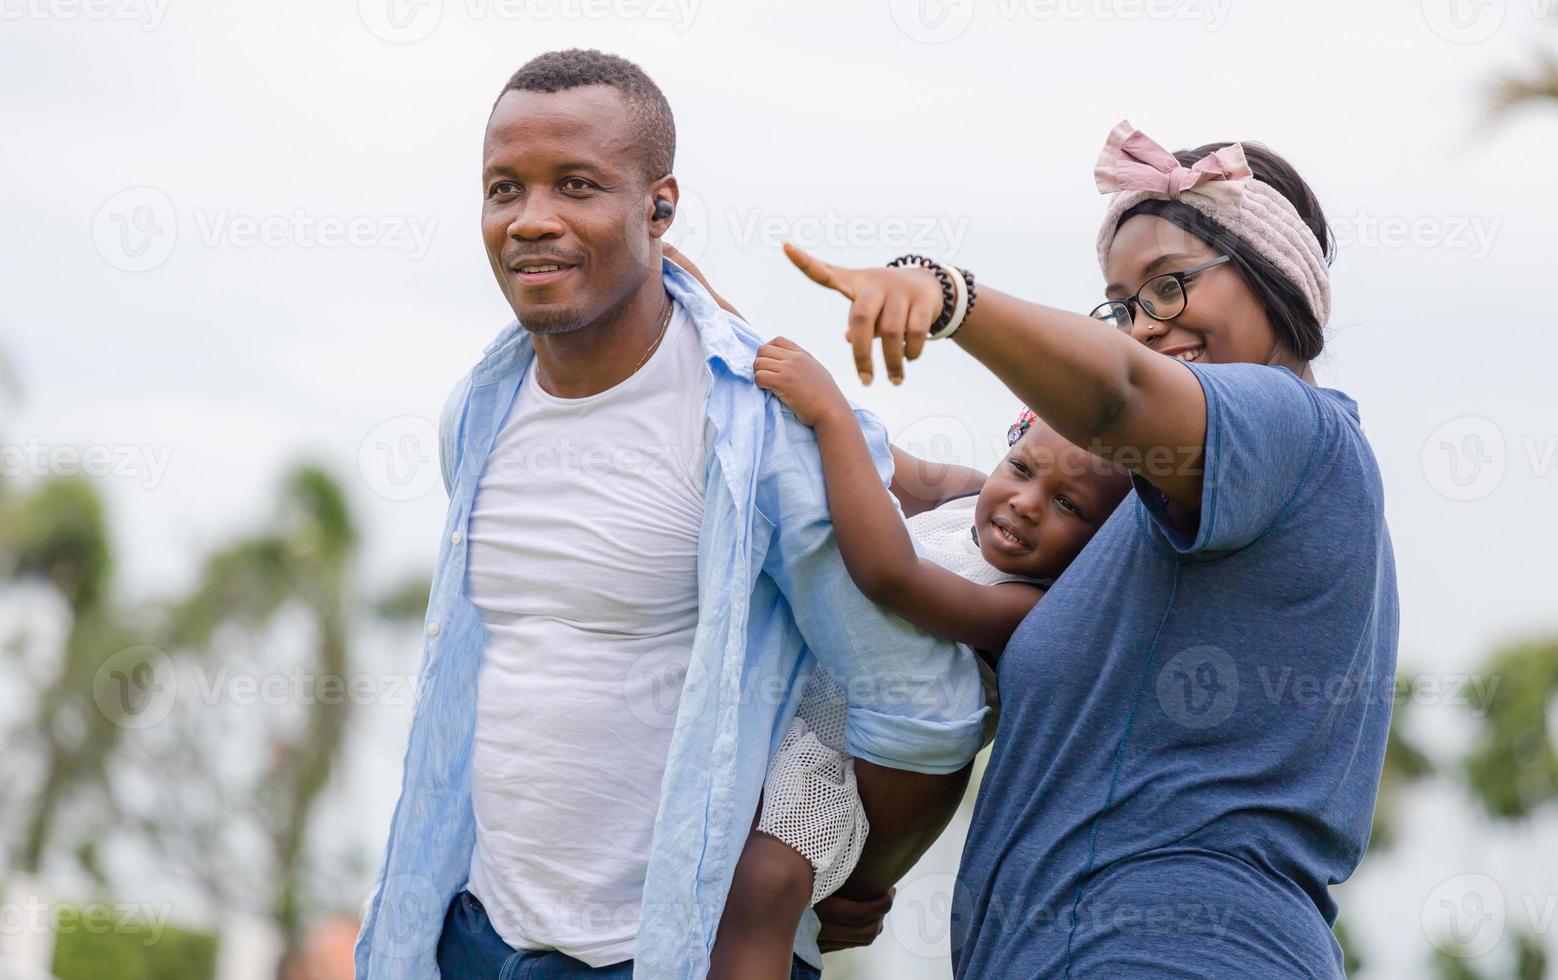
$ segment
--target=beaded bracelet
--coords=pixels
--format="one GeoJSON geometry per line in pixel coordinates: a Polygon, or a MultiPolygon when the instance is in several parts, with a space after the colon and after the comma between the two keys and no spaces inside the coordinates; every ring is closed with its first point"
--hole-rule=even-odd
{"type": "Polygon", "coordinates": [[[974,273],[949,266],[923,256],[908,254],[888,262],[888,268],[899,268],[914,265],[930,270],[937,275],[943,290],[943,308],[940,315],[929,330],[929,339],[946,339],[954,334],[974,308],[976,294],[974,273]]]}
{"type": "Polygon", "coordinates": [[[949,338],[958,330],[966,318],[968,306],[968,297],[965,280],[961,272],[955,267],[943,263],[943,268],[947,270],[952,279],[955,295],[954,308],[948,322],[939,329],[930,332],[927,339],[940,340],[949,338]]]}
{"type": "Polygon", "coordinates": [[[930,329],[930,333],[933,337],[951,321],[956,305],[957,291],[954,286],[950,275],[940,264],[926,257],[913,254],[907,254],[888,262],[888,268],[902,268],[910,266],[918,266],[933,272],[941,283],[943,295],[943,307],[941,313],[930,329]]]}

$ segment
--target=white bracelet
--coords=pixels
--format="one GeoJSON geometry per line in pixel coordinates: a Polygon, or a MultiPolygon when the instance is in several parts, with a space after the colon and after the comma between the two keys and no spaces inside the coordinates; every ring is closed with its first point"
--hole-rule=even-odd
{"type": "Polygon", "coordinates": [[[929,334],[929,339],[938,340],[950,338],[961,325],[966,316],[968,308],[968,296],[966,283],[960,270],[944,262],[937,262],[951,278],[955,295],[953,312],[947,324],[940,331],[929,334]]]}

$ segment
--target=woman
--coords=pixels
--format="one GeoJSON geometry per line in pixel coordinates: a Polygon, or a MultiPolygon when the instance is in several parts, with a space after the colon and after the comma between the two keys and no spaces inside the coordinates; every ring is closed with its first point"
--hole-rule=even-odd
{"type": "Polygon", "coordinates": [[[1341,976],[1329,885],[1349,877],[1366,845],[1389,723],[1397,633],[1396,580],[1377,467],[1351,398],[1316,385],[1310,365],[1321,349],[1330,306],[1328,226],[1312,191],[1285,160],[1257,145],[1215,144],[1173,155],[1123,122],[1111,135],[1095,172],[1101,191],[1115,192],[1097,241],[1107,300],[1088,317],[1018,301],[937,262],[892,269],[840,269],[787,247],[802,272],[851,299],[849,328],[858,370],[869,382],[873,337],[896,384],[934,327],[992,371],[1066,439],[1131,469],[1135,490],[1013,635],[998,665],[1003,713],[966,846],[952,912],[955,971],[959,977],[1341,976]]]}

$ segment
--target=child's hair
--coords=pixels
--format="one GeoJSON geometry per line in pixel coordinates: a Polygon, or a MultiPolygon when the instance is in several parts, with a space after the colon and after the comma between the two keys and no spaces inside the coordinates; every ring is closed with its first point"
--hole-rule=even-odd
{"type": "MultiPolygon", "coordinates": [[[[1124,211],[1115,227],[1139,213],[1161,217],[1230,257],[1255,293],[1276,332],[1302,361],[1314,360],[1325,346],[1323,328],[1310,304],[1298,287],[1253,247],[1198,210],[1176,200],[1147,199],[1124,211]]],[[[1314,192],[1286,159],[1258,143],[1242,142],[1243,152],[1255,179],[1264,182],[1289,201],[1320,244],[1327,265],[1335,259],[1335,240],[1314,192]]],[[[1188,168],[1206,156],[1233,143],[1217,142],[1173,153],[1181,165],[1188,168]]]]}
{"type": "MultiPolygon", "coordinates": [[[[1022,406],[1017,418],[1009,427],[1007,433],[1007,443],[1009,448],[1014,446],[1036,423],[1043,424],[1032,409],[1022,406]]],[[[1130,470],[1117,462],[1105,459],[1094,454],[1089,454],[1096,468],[1094,472],[1098,474],[1111,474],[1121,476],[1129,480],[1130,470]]]]}

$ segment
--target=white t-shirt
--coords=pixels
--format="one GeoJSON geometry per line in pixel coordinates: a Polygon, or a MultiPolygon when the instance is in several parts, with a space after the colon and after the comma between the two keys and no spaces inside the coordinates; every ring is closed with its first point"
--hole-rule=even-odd
{"type": "Polygon", "coordinates": [[[637,372],[607,391],[576,399],[551,396],[535,381],[533,361],[480,478],[469,527],[468,589],[488,633],[479,678],[471,785],[477,832],[468,888],[483,904],[498,934],[513,948],[558,949],[597,968],[633,957],[643,884],[666,759],[698,617],[697,555],[709,434],[704,429],[710,378],[697,328],[678,306],[657,349],[637,372]]]}

